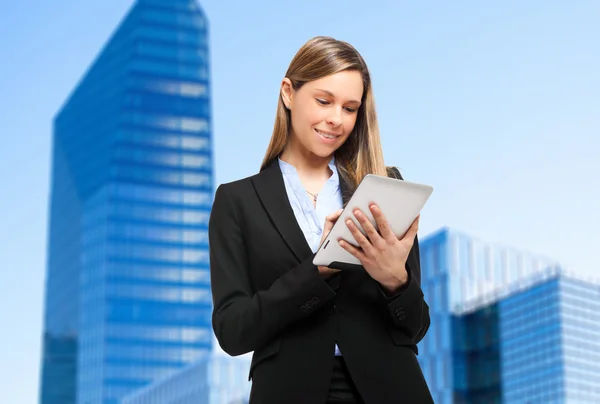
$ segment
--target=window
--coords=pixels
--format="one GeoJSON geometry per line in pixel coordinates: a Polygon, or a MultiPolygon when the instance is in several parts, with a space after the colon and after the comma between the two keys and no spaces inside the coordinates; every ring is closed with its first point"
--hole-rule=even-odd
{"type": "Polygon", "coordinates": [[[162,132],[147,130],[127,130],[119,133],[118,138],[122,141],[139,145],[157,146],[161,147],[185,150],[193,150],[211,152],[211,147],[210,140],[206,137],[201,137],[178,134],[166,132],[162,132]]]}
{"type": "Polygon", "coordinates": [[[152,39],[170,42],[176,42],[180,44],[184,44],[196,46],[207,46],[207,37],[198,31],[192,30],[182,30],[184,29],[175,30],[172,28],[153,26],[155,27],[143,26],[136,29],[134,36],[137,38],[152,39]]]}

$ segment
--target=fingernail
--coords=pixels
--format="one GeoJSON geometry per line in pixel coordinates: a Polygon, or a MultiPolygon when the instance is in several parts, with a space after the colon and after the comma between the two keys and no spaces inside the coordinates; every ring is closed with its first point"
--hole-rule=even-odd
{"type": "Polygon", "coordinates": [[[348,219],[346,222],[347,225],[349,225],[353,224],[352,220],[348,219]]]}
{"type": "Polygon", "coordinates": [[[361,212],[357,210],[357,211],[354,212],[354,213],[356,217],[361,217],[361,212]]]}

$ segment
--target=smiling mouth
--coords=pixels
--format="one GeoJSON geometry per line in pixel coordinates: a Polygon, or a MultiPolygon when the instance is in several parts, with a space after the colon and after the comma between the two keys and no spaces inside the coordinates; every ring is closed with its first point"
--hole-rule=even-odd
{"type": "Polygon", "coordinates": [[[322,136],[328,139],[335,139],[341,136],[341,134],[336,134],[319,130],[315,128],[315,131],[322,136]]]}

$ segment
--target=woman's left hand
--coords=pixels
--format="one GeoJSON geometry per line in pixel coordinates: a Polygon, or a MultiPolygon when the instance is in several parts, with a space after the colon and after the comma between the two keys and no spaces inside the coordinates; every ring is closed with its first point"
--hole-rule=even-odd
{"type": "Polygon", "coordinates": [[[392,293],[405,284],[408,280],[406,265],[407,258],[413,246],[418,229],[420,214],[414,221],[404,236],[399,239],[392,231],[384,215],[376,205],[372,204],[370,208],[379,230],[379,233],[373,225],[359,209],[354,209],[354,214],[367,236],[363,234],[352,220],[348,219],[346,224],[360,247],[355,247],[344,240],[339,240],[340,246],[358,259],[370,276],[378,282],[387,292],[392,293]]]}

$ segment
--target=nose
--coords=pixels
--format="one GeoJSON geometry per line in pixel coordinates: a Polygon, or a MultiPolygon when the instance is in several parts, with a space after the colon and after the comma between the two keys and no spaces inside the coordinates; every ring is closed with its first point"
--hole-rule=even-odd
{"type": "Polygon", "coordinates": [[[341,125],[342,121],[341,109],[339,108],[332,108],[331,114],[329,116],[326,121],[330,125],[336,127],[341,125]]]}

